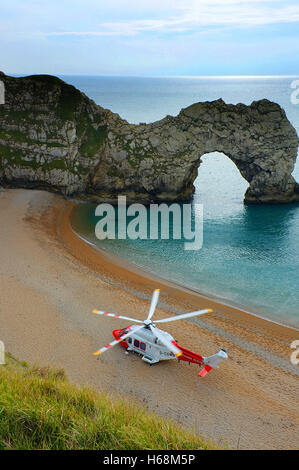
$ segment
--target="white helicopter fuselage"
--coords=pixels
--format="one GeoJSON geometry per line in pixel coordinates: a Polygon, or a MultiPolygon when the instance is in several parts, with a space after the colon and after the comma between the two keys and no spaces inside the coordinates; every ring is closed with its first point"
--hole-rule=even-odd
{"type": "MultiPolygon", "coordinates": [[[[127,351],[136,353],[140,355],[144,361],[150,364],[156,363],[162,360],[166,360],[175,359],[175,355],[167,348],[157,339],[149,328],[143,328],[142,330],[136,331],[136,334],[132,334],[130,337],[125,339],[124,341],[127,345],[127,351]]],[[[138,328],[138,325],[133,325],[123,330],[115,330],[113,333],[116,338],[121,338],[118,333],[121,331],[133,331],[138,328]]],[[[174,341],[174,338],[168,333],[155,327],[164,338],[169,341],[174,341]]]]}

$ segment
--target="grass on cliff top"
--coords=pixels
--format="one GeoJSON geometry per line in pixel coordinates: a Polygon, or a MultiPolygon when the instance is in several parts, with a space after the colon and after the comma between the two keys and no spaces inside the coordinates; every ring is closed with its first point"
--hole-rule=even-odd
{"type": "Polygon", "coordinates": [[[187,432],[171,422],[157,417],[136,406],[126,404],[124,400],[115,401],[103,394],[99,394],[88,388],[83,387],[79,389],[66,380],[63,370],[56,369],[32,367],[18,361],[11,356],[6,354],[6,365],[0,365],[0,449],[95,449],[99,450],[124,449],[132,450],[145,449],[164,449],[168,450],[183,449],[209,449],[213,447],[205,443],[197,436],[187,432]]]}
{"type": "Polygon", "coordinates": [[[59,99],[59,105],[57,111],[58,116],[63,120],[72,120],[75,118],[75,114],[78,109],[83,96],[81,92],[76,88],[72,85],[68,84],[62,80],[57,77],[49,75],[32,75],[23,78],[26,80],[30,80],[35,82],[39,82],[45,84],[48,88],[51,86],[59,86],[61,91],[59,99]]]}

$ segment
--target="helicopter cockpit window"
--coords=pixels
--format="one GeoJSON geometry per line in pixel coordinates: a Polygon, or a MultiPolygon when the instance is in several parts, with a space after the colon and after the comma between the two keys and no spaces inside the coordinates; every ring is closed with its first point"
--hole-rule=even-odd
{"type": "Polygon", "coordinates": [[[119,337],[121,337],[126,334],[129,333],[129,329],[128,328],[124,328],[126,329],[121,330],[119,334],[119,337]]]}
{"type": "Polygon", "coordinates": [[[133,338],[129,337],[128,336],[127,341],[130,345],[132,343],[132,339],[133,338]]]}

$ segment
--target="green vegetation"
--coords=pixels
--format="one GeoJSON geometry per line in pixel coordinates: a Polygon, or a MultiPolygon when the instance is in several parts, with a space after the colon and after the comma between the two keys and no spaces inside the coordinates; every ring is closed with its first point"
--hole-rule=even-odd
{"type": "Polygon", "coordinates": [[[90,117],[86,108],[87,100],[79,90],[56,77],[45,75],[34,75],[23,78],[26,81],[30,81],[30,91],[41,105],[40,109],[36,105],[29,110],[17,110],[0,107],[0,118],[7,124],[4,129],[0,124],[0,168],[6,163],[7,169],[24,168],[45,173],[54,170],[70,172],[77,177],[86,176],[89,172],[89,166],[71,161],[52,152],[51,148],[69,148],[63,133],[58,131],[65,125],[61,121],[73,121],[76,125],[78,140],[80,146],[79,151],[84,158],[92,159],[97,158],[107,136],[107,126],[103,124],[103,116],[101,112],[95,115],[94,121],[90,117]],[[43,104],[47,104],[49,92],[53,101],[52,112],[53,116],[50,120],[43,104]],[[31,129],[36,130],[36,134],[30,133],[31,129]],[[40,156],[44,157],[40,162],[40,156]]]}
{"type": "Polygon", "coordinates": [[[63,120],[72,120],[75,118],[75,114],[78,110],[81,100],[82,102],[82,97],[81,92],[74,87],[70,85],[63,84],[61,87],[61,95],[59,101],[59,106],[57,112],[58,116],[63,120]]]}
{"type": "Polygon", "coordinates": [[[59,78],[55,76],[43,74],[39,74],[41,75],[34,75],[26,76],[21,79],[26,80],[30,80],[34,79],[34,80],[50,84],[61,85],[65,85],[65,82],[59,78]]]}
{"type": "Polygon", "coordinates": [[[43,168],[47,170],[57,169],[60,170],[67,171],[68,169],[67,165],[65,160],[61,159],[54,159],[43,165],[43,168]]]}
{"type": "Polygon", "coordinates": [[[6,167],[15,168],[29,168],[35,171],[40,170],[44,173],[52,170],[56,170],[67,171],[75,175],[81,175],[89,173],[89,169],[84,167],[80,164],[78,165],[74,165],[70,162],[63,158],[56,158],[52,159],[50,158],[42,163],[37,160],[37,153],[32,152],[29,160],[26,149],[18,149],[7,146],[0,144],[0,168],[4,166],[5,158],[8,162],[6,167]]]}
{"type": "Polygon", "coordinates": [[[12,110],[7,111],[5,108],[0,106],[0,117],[5,117],[6,122],[10,121],[13,124],[19,125],[21,124],[36,123],[35,114],[32,110],[31,112],[20,110],[16,111],[12,110]]]}
{"type": "Polygon", "coordinates": [[[14,149],[7,146],[2,146],[4,145],[0,144],[0,156],[2,161],[3,161],[5,157],[9,162],[9,166],[14,167],[27,167],[31,168],[35,170],[38,168],[38,164],[35,159],[36,158],[32,158],[29,160],[25,160],[26,154],[23,150],[19,149],[14,149]]]}
{"type": "Polygon", "coordinates": [[[120,148],[124,149],[128,155],[127,160],[131,167],[135,169],[139,164],[143,160],[149,158],[153,159],[155,161],[156,154],[154,149],[148,141],[148,148],[145,150],[142,146],[135,143],[135,147],[132,149],[130,146],[130,141],[124,140],[121,136],[117,136],[116,141],[120,148]]]}
{"type": "Polygon", "coordinates": [[[131,167],[136,168],[137,166],[137,162],[133,159],[129,157],[127,157],[127,160],[131,167]]]}
{"type": "Polygon", "coordinates": [[[85,130],[85,137],[84,142],[81,146],[79,150],[81,154],[89,158],[93,158],[99,151],[105,140],[107,136],[107,126],[101,126],[97,129],[93,128],[89,122],[85,122],[85,128],[82,121],[79,126],[78,133],[79,137],[85,130]]]}
{"type": "Polygon", "coordinates": [[[121,175],[121,174],[115,166],[110,167],[107,171],[107,175],[111,177],[120,177],[121,175]]]}
{"type": "Polygon", "coordinates": [[[62,143],[56,142],[41,141],[30,139],[27,135],[27,134],[18,130],[13,130],[1,129],[0,127],[0,139],[15,143],[25,143],[29,145],[45,145],[52,148],[63,147],[62,143]]]}
{"type": "Polygon", "coordinates": [[[199,437],[181,429],[171,421],[166,421],[146,412],[141,408],[127,404],[122,400],[116,402],[104,394],[99,394],[86,387],[78,388],[67,381],[63,370],[57,369],[31,367],[26,363],[18,361],[11,356],[6,354],[7,365],[0,365],[0,449],[95,449],[99,450],[120,449],[184,449],[211,449],[210,445],[204,443],[199,437]]]}
{"type": "Polygon", "coordinates": [[[60,87],[61,93],[59,100],[57,112],[58,116],[63,120],[73,120],[79,105],[82,100],[82,96],[81,92],[71,85],[67,84],[63,81],[55,76],[47,75],[33,75],[23,78],[26,80],[34,80],[36,86],[38,91],[39,83],[45,83],[49,89],[50,86],[56,87],[60,87]]]}

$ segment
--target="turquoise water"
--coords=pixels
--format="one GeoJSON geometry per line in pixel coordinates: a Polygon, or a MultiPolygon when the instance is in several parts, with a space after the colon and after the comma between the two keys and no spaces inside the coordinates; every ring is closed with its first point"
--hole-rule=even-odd
{"type": "MultiPolygon", "coordinates": [[[[202,250],[188,252],[183,249],[183,241],[173,240],[107,240],[99,243],[93,232],[97,219],[94,215],[95,206],[91,204],[80,204],[73,215],[73,224],[75,229],[92,242],[154,273],[198,290],[202,293],[218,297],[227,302],[261,314],[273,320],[299,327],[299,205],[269,206],[243,206],[243,197],[248,184],[241,176],[234,164],[224,154],[212,153],[205,156],[199,170],[193,204],[202,203],[204,208],[204,241],[202,250]]],[[[288,117],[299,133],[299,106],[290,104],[292,78],[228,79],[219,78],[209,79],[151,79],[127,77],[61,77],[79,88],[101,105],[111,109],[132,122],[150,122],[161,118],[167,114],[177,114],[181,108],[196,101],[211,100],[221,97],[227,102],[235,103],[242,102],[247,104],[256,99],[266,98],[276,101],[284,107],[288,117]]],[[[299,181],[299,164],[294,170],[294,175],[299,181]]],[[[193,219],[199,216],[194,210],[193,219]]]]}

